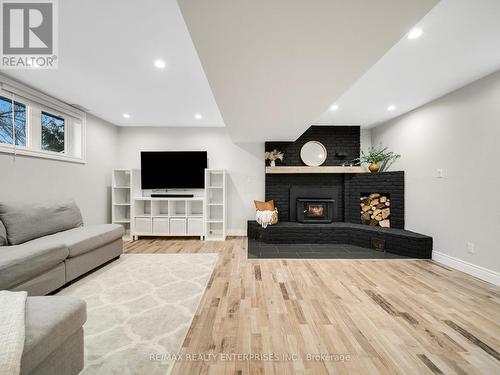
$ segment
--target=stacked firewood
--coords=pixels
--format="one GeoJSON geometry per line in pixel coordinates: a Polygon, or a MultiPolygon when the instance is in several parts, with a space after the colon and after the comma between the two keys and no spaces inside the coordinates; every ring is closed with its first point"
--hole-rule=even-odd
{"type": "Polygon", "coordinates": [[[383,195],[378,193],[373,193],[366,196],[360,196],[361,204],[360,202],[361,210],[361,222],[368,225],[386,227],[390,227],[390,199],[387,195],[383,195]]]}

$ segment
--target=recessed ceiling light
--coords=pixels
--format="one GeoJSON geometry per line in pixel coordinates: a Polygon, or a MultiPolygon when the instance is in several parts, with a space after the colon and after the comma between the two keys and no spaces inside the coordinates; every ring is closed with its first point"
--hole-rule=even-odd
{"type": "Polygon", "coordinates": [[[407,33],[407,38],[410,40],[416,39],[420,37],[423,33],[423,30],[419,28],[415,28],[411,30],[410,30],[408,34],[407,33]]]}
{"type": "Polygon", "coordinates": [[[125,119],[129,119],[131,117],[130,114],[126,113],[124,113],[123,116],[125,119]]]}
{"type": "Polygon", "coordinates": [[[198,120],[202,119],[204,117],[200,114],[198,113],[194,115],[194,118],[198,120]]]}
{"type": "Polygon", "coordinates": [[[333,112],[338,110],[339,108],[340,107],[336,104],[334,104],[330,106],[330,111],[334,111],[333,112]]]}
{"type": "Polygon", "coordinates": [[[166,62],[164,60],[158,59],[154,61],[154,66],[159,69],[164,69],[166,66],[166,62]]]}
{"type": "Polygon", "coordinates": [[[389,111],[393,111],[397,108],[393,105],[391,105],[387,107],[387,110],[389,111]]]}

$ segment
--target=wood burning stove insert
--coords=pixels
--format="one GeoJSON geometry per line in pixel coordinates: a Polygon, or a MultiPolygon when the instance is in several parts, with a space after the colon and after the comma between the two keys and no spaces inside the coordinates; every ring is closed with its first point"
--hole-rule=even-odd
{"type": "Polygon", "coordinates": [[[329,223],[342,220],[341,212],[338,208],[338,202],[341,197],[339,188],[335,186],[311,186],[293,185],[290,187],[289,200],[289,221],[294,221],[304,223],[329,223]]]}
{"type": "Polygon", "coordinates": [[[296,199],[297,209],[297,221],[304,223],[331,223],[333,220],[333,215],[334,211],[333,206],[335,201],[331,199],[296,199]]]}

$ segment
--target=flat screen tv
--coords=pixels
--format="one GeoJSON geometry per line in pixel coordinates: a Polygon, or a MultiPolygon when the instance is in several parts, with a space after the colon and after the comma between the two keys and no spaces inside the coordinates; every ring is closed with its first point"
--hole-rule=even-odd
{"type": "Polygon", "coordinates": [[[204,188],[204,171],[207,167],[207,151],[145,151],[141,153],[141,181],[142,189],[189,189],[204,188]]]}

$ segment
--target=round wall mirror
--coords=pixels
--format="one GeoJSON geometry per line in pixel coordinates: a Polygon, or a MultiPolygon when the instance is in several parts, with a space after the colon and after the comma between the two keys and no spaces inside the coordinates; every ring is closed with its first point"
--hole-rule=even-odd
{"type": "Polygon", "coordinates": [[[327,151],[324,145],[317,141],[309,141],[303,145],[300,152],[301,160],[308,166],[319,166],[323,164],[326,160],[327,156],[327,151]]]}

